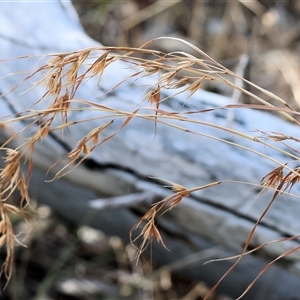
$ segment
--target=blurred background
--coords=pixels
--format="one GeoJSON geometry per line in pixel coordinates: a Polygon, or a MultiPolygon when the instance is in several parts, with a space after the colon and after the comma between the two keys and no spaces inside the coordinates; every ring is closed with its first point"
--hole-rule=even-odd
{"type": "MultiPolygon", "coordinates": [[[[147,1],[134,0],[128,1],[77,1],[73,2],[86,32],[93,38],[108,46],[122,46],[139,47],[146,42],[156,37],[167,36],[182,38],[192,43],[230,69],[234,70],[247,79],[280,96],[296,109],[300,108],[299,61],[300,39],[300,1],[296,0],[279,1],[275,0],[229,1],[199,0],[147,1]]],[[[36,206],[36,212],[25,223],[22,218],[14,220],[16,232],[25,232],[27,248],[21,247],[16,248],[16,261],[14,275],[8,287],[1,295],[1,299],[70,299],[74,300],[113,299],[163,299],[202,300],[209,289],[204,283],[187,280],[165,268],[156,268],[149,257],[145,257],[136,265],[133,260],[134,250],[131,245],[124,245],[118,237],[107,237],[101,232],[88,227],[77,228],[61,219],[45,206],[36,206]]],[[[166,52],[177,51],[186,51],[194,55],[191,49],[178,42],[164,41],[159,43],[155,42],[150,47],[166,52]]],[[[202,86],[207,90],[227,96],[232,96],[233,91],[228,87],[212,82],[202,86]]],[[[226,300],[231,299],[226,295],[215,294],[211,299],[226,300]]],[[[237,100],[247,103],[253,101],[244,96],[237,100]]]]}
{"type": "MultiPolygon", "coordinates": [[[[230,69],[235,70],[249,80],[274,93],[290,103],[296,109],[300,108],[299,65],[300,35],[300,2],[296,0],[248,0],[202,0],[144,1],[133,0],[131,1],[73,1],[86,32],[92,37],[105,45],[139,47],[146,42],[156,37],[165,36],[177,37],[187,40],[230,69]],[[241,61],[242,57],[246,57],[246,61],[241,61]]],[[[167,52],[176,51],[186,51],[195,55],[188,47],[175,41],[166,40],[151,44],[151,47],[167,52]]],[[[232,92],[231,88],[213,82],[203,87],[208,90],[230,96],[232,92]]],[[[243,102],[252,101],[244,96],[243,102]]]]}

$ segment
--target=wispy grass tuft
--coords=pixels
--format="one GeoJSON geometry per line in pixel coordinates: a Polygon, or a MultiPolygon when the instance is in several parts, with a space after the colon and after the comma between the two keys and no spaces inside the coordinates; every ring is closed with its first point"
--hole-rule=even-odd
{"type": "MultiPolygon", "coordinates": [[[[76,142],[75,146],[67,155],[65,164],[55,175],[54,180],[65,175],[89,157],[96,147],[115,137],[133,118],[142,118],[151,122],[164,124],[191,134],[200,135],[239,147],[244,151],[251,151],[279,165],[262,178],[260,185],[266,190],[274,191],[273,197],[249,234],[244,247],[233,266],[229,269],[206,297],[208,299],[223,278],[229,274],[247,252],[250,242],[257,227],[279,194],[289,192],[299,180],[299,168],[289,168],[289,162],[283,163],[261,152],[254,150],[243,145],[214,136],[210,136],[198,131],[191,131],[185,127],[185,123],[194,123],[212,127],[220,131],[228,132],[233,135],[259,143],[283,153],[293,161],[299,160],[298,151],[292,148],[288,152],[267,142],[268,140],[282,143],[286,140],[300,141],[296,138],[279,132],[262,133],[262,138],[241,132],[230,127],[206,122],[192,117],[196,114],[226,108],[230,109],[245,108],[268,110],[278,114],[298,125],[300,124],[294,116],[300,114],[293,109],[281,98],[248,81],[226,68],[189,42],[174,38],[157,38],[138,48],[120,47],[95,47],[67,53],[57,53],[46,55],[48,61],[25,78],[24,82],[40,78],[31,87],[44,86],[45,93],[29,110],[21,112],[11,118],[0,121],[0,128],[9,128],[10,124],[26,120],[27,124],[21,132],[15,132],[0,149],[4,154],[4,166],[0,171],[0,234],[0,247],[6,247],[7,257],[2,267],[2,273],[9,281],[12,271],[15,237],[10,219],[10,214],[22,213],[22,209],[29,204],[28,186],[32,167],[32,157],[36,143],[44,139],[52,132],[59,132],[63,137],[63,132],[71,127],[90,121],[90,119],[85,120],[69,121],[69,114],[83,110],[94,110],[106,113],[107,121],[98,127],[91,128],[87,135],[76,142]],[[94,101],[76,98],[76,93],[83,82],[97,76],[100,85],[106,68],[121,60],[132,72],[126,79],[121,81],[112,88],[111,92],[127,80],[131,82],[139,78],[152,76],[143,99],[147,113],[143,113],[143,108],[134,108],[129,112],[107,106],[101,105],[101,99],[94,101]],[[258,104],[233,104],[207,110],[179,112],[161,109],[161,103],[173,99],[169,96],[164,98],[162,90],[173,90],[175,95],[186,92],[188,98],[198,91],[204,81],[213,80],[223,83],[255,99],[258,104]],[[150,49],[151,43],[161,39],[171,39],[189,46],[199,57],[183,52],[165,53],[150,49]],[[21,195],[20,208],[6,203],[10,196],[17,190],[21,195]],[[122,123],[117,131],[105,137],[101,134],[106,131],[116,119],[121,119],[122,123]],[[236,84],[236,79],[247,84],[267,97],[264,99],[236,84]],[[23,174],[20,166],[26,159],[28,163],[28,174],[23,174]],[[31,135],[23,140],[22,133],[35,126],[39,129],[30,131],[31,135]],[[21,138],[18,148],[9,148],[9,144],[21,138]],[[266,99],[273,99],[281,108],[269,103],[266,99]],[[35,106],[44,101],[44,109],[40,110],[35,106]],[[61,120],[59,125],[53,121],[58,118],[61,120]],[[153,83],[153,73],[158,79],[153,83]]],[[[157,227],[156,220],[172,209],[176,209],[176,206],[192,193],[206,188],[210,188],[223,183],[218,181],[200,187],[188,188],[169,181],[173,194],[152,205],[129,233],[132,243],[142,240],[138,247],[138,257],[154,239],[167,248],[157,227]],[[140,232],[134,237],[136,230],[140,232]]],[[[282,254],[278,259],[288,255],[298,249],[293,249],[282,254]]],[[[268,269],[268,265],[262,272],[268,269]]]]}

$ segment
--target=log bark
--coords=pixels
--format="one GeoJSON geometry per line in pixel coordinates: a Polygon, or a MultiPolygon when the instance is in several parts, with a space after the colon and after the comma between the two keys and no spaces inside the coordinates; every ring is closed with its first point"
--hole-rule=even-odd
{"type": "MultiPolygon", "coordinates": [[[[162,199],[172,192],[159,184],[155,177],[162,178],[190,188],[222,180],[220,185],[194,193],[177,207],[162,216],[159,221],[159,229],[170,252],[154,242],[153,259],[161,266],[167,265],[188,277],[206,281],[210,285],[214,285],[232,264],[232,260],[202,265],[206,261],[213,258],[227,257],[240,252],[251,229],[271,198],[271,194],[266,193],[251,205],[257,194],[249,185],[229,182],[236,181],[256,183],[276,166],[275,162],[257,155],[254,151],[259,151],[283,163],[290,160],[288,156],[254,141],[244,140],[214,127],[173,121],[175,125],[184,126],[186,130],[200,132],[200,135],[191,134],[163,124],[158,125],[156,136],[153,122],[142,119],[134,119],[112,139],[98,147],[87,160],[67,175],[53,182],[47,182],[63,165],[59,163],[46,175],[53,163],[66,156],[69,150],[73,149],[77,141],[99,124],[99,120],[91,121],[72,128],[63,138],[53,133],[36,146],[34,156],[34,170],[31,181],[31,196],[48,205],[63,217],[79,225],[86,223],[109,234],[118,235],[127,242],[130,229],[154,201],[162,199]],[[205,136],[212,136],[239,143],[240,148],[205,136]],[[253,152],[243,150],[242,147],[250,147],[253,152]]],[[[0,59],[57,52],[71,51],[99,45],[84,33],[71,4],[59,1],[47,3],[15,3],[12,11],[9,3],[0,3],[1,26],[0,31],[1,48],[0,59]]],[[[31,82],[24,82],[21,87],[9,93],[5,93],[21,82],[25,75],[16,72],[33,69],[38,65],[40,58],[30,58],[1,61],[0,76],[0,92],[5,94],[0,100],[0,116],[4,121],[6,116],[27,110],[44,94],[44,87],[39,87],[24,93],[31,86],[31,82]]],[[[296,252],[289,256],[287,267],[272,266],[266,274],[262,275],[252,289],[243,299],[300,299],[300,253],[296,252]]],[[[250,247],[254,247],[266,242],[299,234],[300,224],[299,217],[300,205],[297,197],[282,195],[276,200],[263,220],[257,227],[250,247]]],[[[297,137],[298,127],[270,114],[252,110],[236,110],[231,128],[258,136],[257,130],[280,132],[297,137]]],[[[249,254],[220,285],[219,290],[237,298],[267,263],[264,259],[249,254]]],[[[162,109],[174,111],[201,110],[229,104],[231,99],[203,91],[199,91],[187,100],[185,94],[174,96],[160,105],[162,109]]],[[[102,99],[100,104],[126,111],[131,111],[145,104],[139,104],[144,95],[143,84],[152,79],[148,77],[130,87],[124,84],[102,99]]],[[[104,72],[99,88],[97,88],[97,79],[83,83],[77,98],[88,99],[95,98],[104,94],[130,74],[123,63],[117,62],[104,72]]],[[[261,257],[275,258],[290,248],[299,246],[299,240],[271,244],[260,251],[261,257]]],[[[228,126],[227,109],[197,114],[195,119],[218,125],[228,126]]],[[[0,139],[3,143],[12,132],[21,131],[27,124],[20,121],[11,124],[0,132],[0,139]]],[[[83,110],[69,114],[69,121],[82,120],[99,116],[100,112],[83,110]]],[[[106,131],[107,136],[118,130],[123,121],[116,120],[106,131]]],[[[295,186],[291,192],[298,195],[299,187],[295,186]]],[[[288,150],[286,145],[275,145],[288,150]]]]}

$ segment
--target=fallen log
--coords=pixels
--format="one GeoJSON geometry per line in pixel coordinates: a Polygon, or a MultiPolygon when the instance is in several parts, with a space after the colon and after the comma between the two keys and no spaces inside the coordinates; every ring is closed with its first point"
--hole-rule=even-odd
{"type": "MultiPolygon", "coordinates": [[[[31,181],[31,195],[40,202],[48,205],[63,217],[77,224],[87,223],[109,234],[118,235],[125,241],[129,242],[129,233],[132,227],[155,202],[169,196],[172,192],[156,178],[161,178],[189,188],[206,185],[212,182],[222,182],[216,186],[198,191],[183,199],[179,205],[159,218],[158,228],[169,251],[154,241],[152,258],[160,265],[176,269],[188,277],[206,281],[211,286],[234,264],[233,259],[203,265],[207,260],[228,257],[240,253],[252,228],[271,199],[271,193],[263,194],[251,205],[258,193],[250,186],[232,181],[258,184],[263,177],[277,166],[276,161],[283,164],[292,159],[288,155],[291,150],[284,144],[268,143],[285,150],[284,153],[258,142],[262,132],[278,132],[298,137],[298,126],[270,114],[255,110],[239,109],[235,111],[232,123],[228,126],[228,109],[215,109],[230,103],[230,99],[200,90],[187,99],[186,92],[172,97],[171,91],[165,90],[162,95],[170,98],[159,105],[161,110],[175,112],[198,111],[192,118],[202,123],[179,121],[171,118],[169,126],[158,122],[156,129],[153,120],[134,118],[118,132],[124,121],[113,116],[114,121],[103,133],[105,137],[118,133],[111,139],[97,147],[88,158],[66,175],[48,183],[67,162],[63,159],[75,147],[76,143],[102,122],[98,119],[107,113],[96,110],[77,110],[68,114],[68,123],[92,119],[70,128],[63,137],[55,130],[35,146],[33,158],[34,166],[31,181]],[[209,124],[228,127],[234,130],[257,136],[257,140],[247,140],[209,124]],[[268,156],[263,158],[258,152],[268,156]],[[212,108],[216,110],[202,112],[212,108]],[[253,133],[258,128],[262,131],[253,133]]],[[[1,49],[1,59],[23,56],[71,51],[100,45],[85,35],[70,4],[57,1],[50,3],[17,3],[18,9],[11,10],[9,3],[0,3],[2,25],[0,29],[1,49]],[[27,14],[27,19],[19,16],[27,14]]],[[[154,79],[150,77],[141,78],[141,82],[133,82],[113,88],[130,75],[125,62],[116,62],[105,70],[98,89],[96,77],[82,83],[76,98],[92,100],[101,97],[101,105],[130,113],[144,105],[141,101],[145,95],[144,84],[154,79]]],[[[25,81],[19,88],[10,91],[27,76],[18,72],[35,69],[44,62],[40,57],[31,57],[1,61],[0,77],[1,85],[0,117],[6,122],[11,115],[45,108],[45,101],[35,105],[45,92],[45,87],[39,86],[31,90],[32,81],[25,81]]],[[[299,214],[300,205],[297,197],[280,195],[257,227],[250,246],[254,248],[270,241],[298,235],[300,227],[299,214]]],[[[256,283],[243,299],[300,299],[299,270],[300,253],[296,251],[286,258],[286,269],[274,264],[256,283]]],[[[274,259],[291,248],[300,247],[298,238],[283,242],[273,243],[259,250],[261,257],[249,255],[245,256],[231,273],[220,283],[219,290],[237,298],[270,260],[274,259]]],[[[12,133],[22,132],[14,141],[15,145],[22,143],[33,131],[23,129],[29,124],[26,119],[6,124],[0,135],[0,140],[3,144],[12,133]]],[[[291,192],[298,195],[299,187],[295,186],[291,192]]]]}

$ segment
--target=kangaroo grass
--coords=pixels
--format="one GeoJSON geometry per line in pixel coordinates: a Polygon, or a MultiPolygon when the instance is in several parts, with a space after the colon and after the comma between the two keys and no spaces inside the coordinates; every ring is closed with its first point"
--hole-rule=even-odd
{"type": "MultiPolygon", "coordinates": [[[[0,121],[0,128],[7,128],[15,122],[26,122],[22,130],[11,135],[0,149],[4,154],[4,166],[0,171],[0,247],[6,247],[7,258],[2,266],[2,272],[8,281],[11,277],[15,238],[9,215],[11,213],[22,213],[22,207],[29,205],[28,185],[32,167],[32,157],[36,143],[44,139],[52,132],[59,132],[63,138],[63,131],[95,119],[101,121],[99,126],[93,128],[83,137],[75,142],[75,146],[67,155],[67,163],[55,174],[53,181],[67,174],[84,161],[100,145],[115,137],[133,118],[141,118],[154,123],[154,137],[158,129],[157,124],[163,124],[188,133],[202,136],[238,147],[245,151],[249,151],[275,163],[277,167],[262,178],[260,185],[264,190],[274,190],[273,196],[249,234],[240,255],[236,256],[236,261],[211,290],[205,299],[210,297],[223,279],[235,268],[243,256],[258,250],[270,243],[265,243],[251,251],[247,251],[256,229],[279,194],[288,193],[299,180],[300,168],[291,168],[287,163],[283,163],[259,151],[235,142],[204,133],[200,130],[191,130],[188,126],[180,125],[173,121],[182,121],[180,124],[191,123],[202,126],[207,126],[240,138],[262,144],[267,148],[271,148],[298,162],[299,151],[289,146],[290,153],[265,140],[286,144],[282,141],[291,140],[299,142],[298,138],[278,132],[268,132],[259,131],[263,136],[259,137],[225,126],[207,122],[194,118],[193,115],[204,114],[214,110],[244,108],[266,110],[279,114],[299,126],[299,122],[293,117],[300,113],[294,110],[281,98],[246,80],[220,64],[194,45],[181,39],[161,37],[150,41],[139,48],[121,47],[94,47],[66,53],[56,53],[40,56],[40,65],[15,87],[2,97],[22,86],[24,82],[34,82],[25,93],[41,85],[45,89],[44,95],[25,111],[17,111],[15,115],[3,117],[0,121]],[[168,111],[161,108],[161,103],[167,100],[172,101],[172,96],[187,93],[187,100],[202,87],[203,82],[212,80],[221,82],[257,100],[259,104],[231,104],[215,108],[191,111],[168,111]],[[138,106],[128,111],[118,109],[100,104],[101,100],[124,83],[131,83],[141,79],[144,83],[148,77],[151,83],[147,85],[145,93],[138,106]],[[82,83],[96,77],[100,86],[106,68],[117,62],[123,62],[118,66],[128,70],[128,76],[120,81],[94,101],[77,98],[77,92],[82,83]],[[151,43],[163,39],[172,39],[185,44],[198,53],[199,58],[184,52],[166,53],[150,49],[151,43]],[[102,112],[99,116],[81,120],[69,121],[69,115],[82,110],[90,110],[102,112]],[[22,198],[20,208],[8,204],[7,200],[15,191],[19,191],[22,198]],[[265,95],[264,99],[236,84],[236,78],[265,95]],[[103,135],[116,119],[122,119],[122,123],[116,131],[105,136],[103,135]],[[27,177],[22,173],[20,165],[24,160],[28,160],[28,172],[27,177]],[[267,99],[272,99],[284,108],[277,107],[269,103],[267,99]],[[173,94],[163,97],[163,90],[172,90],[173,94]],[[8,148],[11,142],[18,144],[15,148],[8,148]],[[44,108],[39,110],[36,106],[43,102],[44,108]],[[144,107],[140,107],[145,101],[149,101],[144,107]],[[284,169],[288,172],[285,176],[284,169]],[[59,117],[60,123],[56,123],[59,117]]],[[[156,219],[174,208],[193,192],[219,185],[222,181],[215,181],[199,187],[188,188],[169,181],[173,194],[153,204],[140,220],[136,223],[129,234],[132,244],[142,239],[138,249],[138,258],[154,238],[167,248],[156,225],[156,219]],[[135,231],[143,227],[137,237],[133,237],[135,231]]],[[[266,266],[257,278],[279,259],[297,251],[297,247],[285,252],[266,266]]],[[[241,297],[250,289],[256,280],[256,278],[245,291],[241,297]]],[[[273,242],[287,241],[289,239],[282,239],[273,242]]],[[[29,57],[25,56],[17,59],[25,59],[29,57]]]]}

